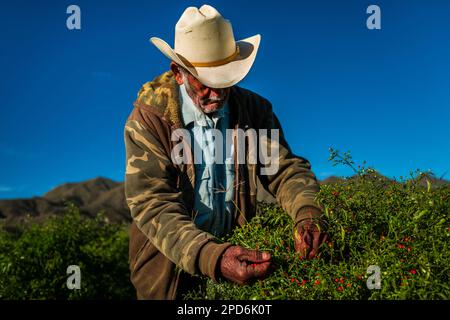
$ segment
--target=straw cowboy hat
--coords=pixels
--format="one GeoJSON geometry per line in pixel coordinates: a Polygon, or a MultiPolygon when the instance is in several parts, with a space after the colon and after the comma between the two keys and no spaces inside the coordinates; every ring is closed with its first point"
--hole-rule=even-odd
{"type": "Polygon", "coordinates": [[[232,86],[244,78],[249,71],[255,59],[261,39],[259,34],[239,41],[235,41],[231,24],[228,20],[224,19],[216,9],[209,5],[204,5],[199,8],[193,7],[188,7],[181,16],[175,27],[175,44],[173,49],[162,39],[153,36],[150,40],[165,56],[186,69],[204,85],[214,88],[223,88],[232,86]]]}

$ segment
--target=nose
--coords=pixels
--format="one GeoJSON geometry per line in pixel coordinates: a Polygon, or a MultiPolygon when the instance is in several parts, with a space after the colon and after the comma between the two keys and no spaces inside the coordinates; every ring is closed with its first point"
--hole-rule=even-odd
{"type": "Polygon", "coordinates": [[[222,90],[218,89],[209,89],[211,90],[210,95],[210,97],[220,97],[222,94],[222,90]]]}
{"type": "Polygon", "coordinates": [[[211,99],[220,99],[224,98],[226,90],[221,88],[209,88],[207,96],[208,97],[211,99]]]}

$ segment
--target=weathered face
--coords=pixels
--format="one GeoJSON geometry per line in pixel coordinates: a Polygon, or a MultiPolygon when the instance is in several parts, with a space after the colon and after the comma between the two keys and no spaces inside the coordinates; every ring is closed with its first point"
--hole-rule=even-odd
{"type": "Polygon", "coordinates": [[[196,106],[202,111],[206,114],[212,113],[218,110],[223,107],[229,96],[230,88],[224,88],[220,89],[216,88],[211,88],[204,85],[187,71],[181,68],[172,62],[171,67],[172,71],[173,71],[178,84],[184,84],[187,92],[196,106]]]}

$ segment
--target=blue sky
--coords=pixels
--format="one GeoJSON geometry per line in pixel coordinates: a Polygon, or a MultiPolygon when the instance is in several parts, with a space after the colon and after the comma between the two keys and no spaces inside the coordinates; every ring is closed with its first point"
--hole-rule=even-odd
{"type": "MultiPolygon", "coordinates": [[[[438,176],[449,170],[446,179],[450,178],[450,35],[450,1],[260,1],[208,1],[232,22],[236,40],[260,33],[262,42],[253,68],[240,85],[261,94],[271,101],[294,152],[307,158],[319,179],[332,175],[350,175],[352,171],[343,167],[333,167],[328,160],[330,146],[343,151],[350,150],[357,163],[365,160],[382,173],[391,177],[408,176],[410,171],[432,169],[438,176]],[[381,7],[381,30],[367,30],[366,25],[366,9],[372,3],[381,7]]],[[[169,61],[147,40],[156,35],[173,44],[174,26],[186,6],[201,6],[205,1],[22,1],[9,1],[0,3],[0,71],[0,198],[10,198],[39,196],[58,184],[86,180],[100,175],[123,182],[125,161],[123,137],[123,127],[140,86],[168,68],[169,61]],[[81,9],[81,30],[67,30],[66,25],[66,7],[76,3],[81,9]]]]}

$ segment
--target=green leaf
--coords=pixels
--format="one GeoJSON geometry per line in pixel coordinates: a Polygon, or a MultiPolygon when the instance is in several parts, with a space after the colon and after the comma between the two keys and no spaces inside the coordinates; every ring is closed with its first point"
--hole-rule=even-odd
{"type": "Polygon", "coordinates": [[[429,180],[427,179],[426,178],[427,186],[427,192],[429,193],[431,189],[431,184],[429,180]]]}
{"type": "Polygon", "coordinates": [[[428,209],[425,209],[421,211],[413,217],[414,220],[418,220],[426,214],[428,213],[428,209]]]}

